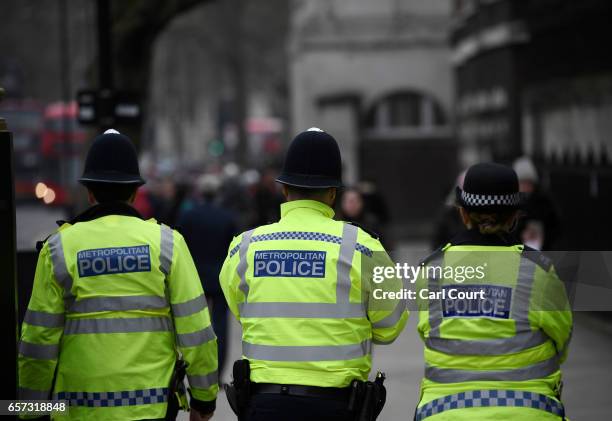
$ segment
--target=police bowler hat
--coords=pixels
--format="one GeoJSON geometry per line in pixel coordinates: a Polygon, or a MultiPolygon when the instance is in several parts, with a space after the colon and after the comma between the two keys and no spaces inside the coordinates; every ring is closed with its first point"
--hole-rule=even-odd
{"type": "Polygon", "coordinates": [[[479,163],[469,168],[464,178],[463,188],[456,187],[457,200],[460,205],[467,210],[476,211],[495,212],[507,210],[518,209],[521,204],[521,196],[519,192],[519,186],[517,174],[512,168],[502,165],[494,163],[479,163]]]}
{"type": "Polygon", "coordinates": [[[137,153],[133,144],[128,137],[111,128],[95,138],[88,152],[85,163],[83,175],[78,181],[86,186],[89,183],[135,184],[140,185],[145,183],[140,174],[137,153]]]}
{"type": "Polygon", "coordinates": [[[333,136],[317,128],[312,128],[297,135],[292,141],[288,149],[282,171],[276,181],[283,184],[298,187],[315,189],[319,188],[342,187],[342,170],[340,149],[333,136]]]}

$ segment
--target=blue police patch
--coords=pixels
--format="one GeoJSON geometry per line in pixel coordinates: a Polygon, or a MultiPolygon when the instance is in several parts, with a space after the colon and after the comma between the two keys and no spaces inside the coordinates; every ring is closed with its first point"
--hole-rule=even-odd
{"type": "Polygon", "coordinates": [[[496,318],[509,319],[512,293],[512,288],[508,287],[493,285],[451,285],[442,287],[445,297],[442,301],[443,313],[443,317],[492,317],[496,318]],[[450,290],[453,290],[453,297],[462,292],[469,296],[473,293],[478,293],[484,291],[483,298],[465,299],[453,298],[449,298],[450,290]]]}
{"type": "Polygon", "coordinates": [[[84,250],[77,252],[77,262],[79,275],[82,279],[84,277],[124,273],[141,272],[146,272],[151,270],[150,252],[148,244],[139,246],[104,248],[98,249],[84,250]]]}
{"type": "Polygon", "coordinates": [[[254,277],[300,277],[321,278],[325,278],[325,271],[326,251],[270,250],[264,251],[256,251],[254,259],[254,277]]]}

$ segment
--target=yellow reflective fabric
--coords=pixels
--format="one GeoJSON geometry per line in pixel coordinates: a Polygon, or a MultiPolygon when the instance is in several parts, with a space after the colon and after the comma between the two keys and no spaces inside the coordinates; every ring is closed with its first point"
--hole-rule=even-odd
{"type": "MultiPolygon", "coordinates": [[[[468,281],[464,284],[483,285],[510,288],[512,292],[508,318],[473,314],[468,316],[442,312],[440,300],[419,300],[419,315],[418,330],[425,344],[425,376],[421,384],[421,395],[416,419],[436,420],[512,420],[516,419],[535,420],[561,419],[549,410],[557,405],[561,379],[560,363],[565,359],[572,326],[572,317],[563,283],[558,279],[552,266],[546,267],[527,257],[522,246],[501,247],[497,246],[453,246],[449,245],[429,259],[428,264],[446,266],[486,264],[485,279],[468,281]],[[472,399],[473,391],[493,392],[496,399],[472,399]],[[529,398],[531,393],[544,410],[527,407],[533,403],[528,399],[522,399],[524,392],[529,398]],[[521,399],[506,399],[506,394],[521,391],[521,399]],[[425,410],[434,407],[432,415],[425,410]],[[451,397],[454,406],[450,407],[451,397]],[[498,401],[497,396],[505,397],[498,401]],[[470,399],[465,398],[467,392],[470,399]]],[[[440,286],[459,285],[452,279],[433,280],[422,277],[417,281],[417,289],[431,288],[438,282],[440,286]]]]}
{"type": "Polygon", "coordinates": [[[57,419],[82,420],[118,420],[163,418],[166,412],[168,388],[176,359],[179,351],[188,364],[187,370],[194,398],[205,401],[215,400],[217,392],[217,347],[199,277],[182,236],[169,228],[134,217],[117,215],[109,215],[89,221],[64,226],[46,242],[39,256],[33,290],[22,332],[19,362],[19,383],[21,397],[45,396],[68,400],[71,408],[68,415],[56,415],[57,419]],[[57,355],[51,355],[51,344],[57,347],[57,355]]]}
{"type": "MultiPolygon", "coordinates": [[[[362,276],[362,263],[376,255],[383,255],[389,260],[380,242],[359,228],[333,219],[333,210],[319,201],[299,200],[282,204],[280,222],[254,229],[234,238],[220,275],[220,282],[232,312],[242,324],[243,356],[251,361],[251,380],[257,382],[310,385],[326,387],[345,387],[354,379],[366,379],[371,368],[371,343],[390,343],[397,337],[405,325],[408,315],[400,301],[393,301],[386,309],[369,306],[367,298],[372,286],[368,276],[362,276]]],[[[382,287],[399,291],[402,282],[390,282],[382,287]]]]}

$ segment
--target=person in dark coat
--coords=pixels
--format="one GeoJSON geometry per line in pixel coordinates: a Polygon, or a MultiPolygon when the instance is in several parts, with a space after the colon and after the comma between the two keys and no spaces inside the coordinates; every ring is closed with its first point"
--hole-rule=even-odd
{"type": "Polygon", "coordinates": [[[228,307],[219,283],[219,274],[228,248],[233,238],[239,232],[232,212],[214,204],[214,199],[220,183],[216,176],[208,174],[201,177],[197,186],[202,198],[180,214],[177,223],[177,228],[185,238],[206,292],[207,298],[211,307],[211,315],[213,328],[218,338],[218,356],[219,362],[218,371],[221,376],[227,352],[228,314],[228,307]]]}
{"type": "Polygon", "coordinates": [[[519,182],[519,188],[523,198],[522,214],[519,219],[516,231],[519,237],[523,243],[537,250],[552,250],[555,246],[555,242],[558,240],[560,232],[560,220],[558,210],[552,198],[547,192],[543,190],[539,184],[539,178],[536,169],[531,160],[527,157],[521,157],[514,162],[513,167],[518,176],[519,182]]]}
{"type": "Polygon", "coordinates": [[[466,171],[464,170],[458,174],[455,184],[448,195],[442,208],[436,219],[433,236],[431,237],[430,247],[432,251],[447,244],[454,237],[465,230],[465,228],[458,211],[455,193],[456,187],[462,188],[466,171]]]}

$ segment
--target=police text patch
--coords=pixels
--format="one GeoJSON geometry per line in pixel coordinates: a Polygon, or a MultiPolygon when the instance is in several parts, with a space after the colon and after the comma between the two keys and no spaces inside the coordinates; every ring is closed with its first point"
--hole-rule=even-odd
{"type": "Polygon", "coordinates": [[[303,251],[281,250],[267,250],[265,251],[256,251],[254,259],[254,277],[308,277],[321,278],[325,277],[325,267],[326,251],[303,251]]]}
{"type": "Polygon", "coordinates": [[[77,254],[77,262],[79,275],[82,279],[84,277],[113,274],[137,272],[145,272],[151,270],[150,252],[148,244],[139,246],[104,248],[79,251],[77,254]]]}
{"type": "Polygon", "coordinates": [[[512,293],[512,288],[508,287],[493,285],[453,285],[441,287],[447,292],[446,297],[448,297],[449,290],[454,289],[458,292],[463,292],[468,293],[484,291],[483,298],[465,299],[458,299],[446,298],[442,300],[443,314],[444,317],[489,317],[509,319],[512,293]]]}

